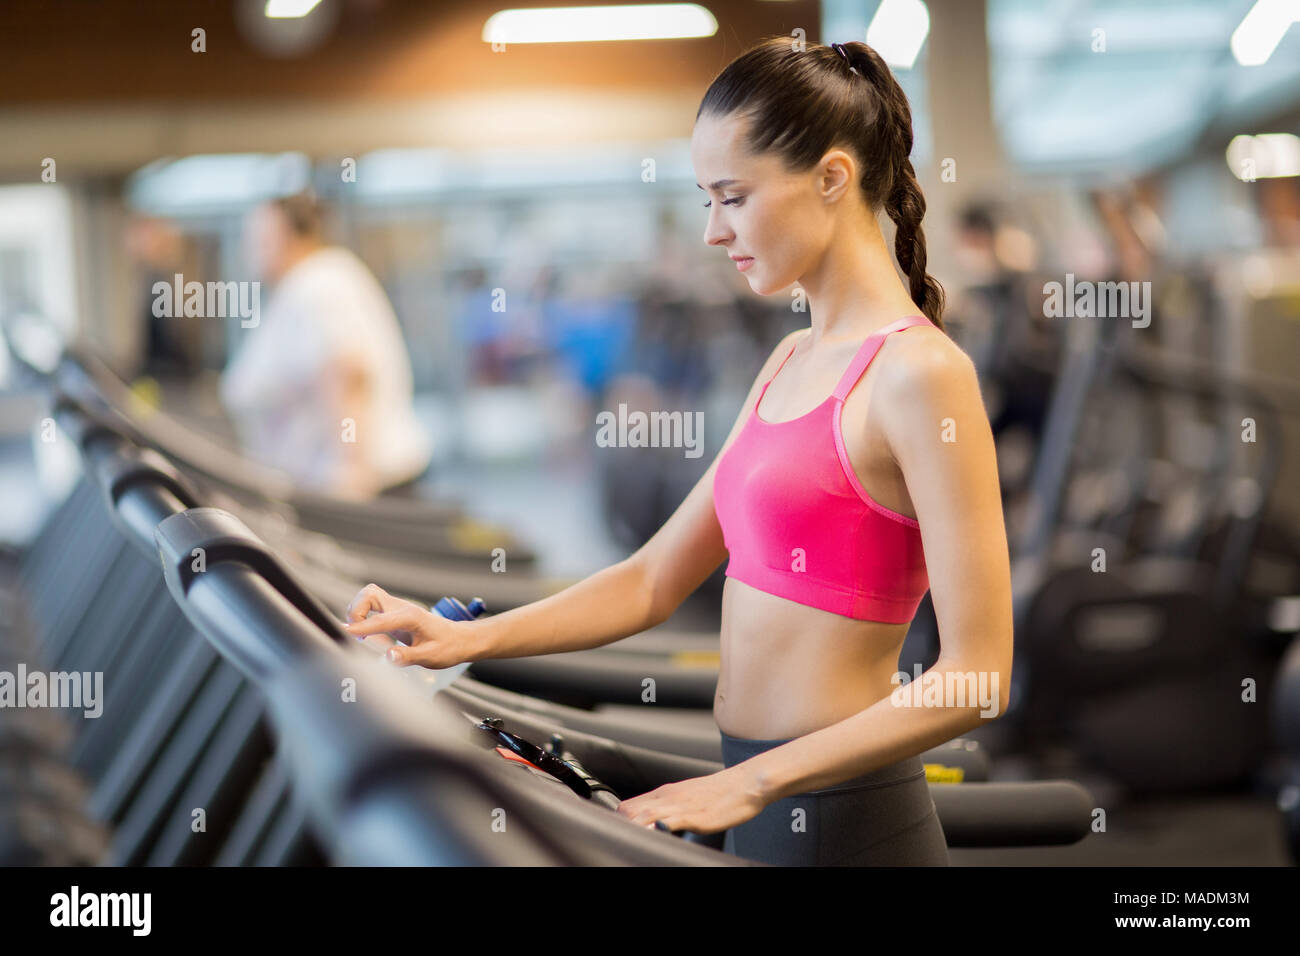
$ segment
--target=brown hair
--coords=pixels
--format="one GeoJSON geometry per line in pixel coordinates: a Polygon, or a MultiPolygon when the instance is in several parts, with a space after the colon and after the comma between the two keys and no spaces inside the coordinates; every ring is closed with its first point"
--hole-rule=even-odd
{"type": "Polygon", "coordinates": [[[309,189],[295,194],[273,198],[271,202],[284,216],[294,234],[300,237],[324,241],[326,212],[321,200],[309,189]]]}
{"type": "Polygon", "coordinates": [[[749,120],[746,145],[753,154],[776,151],[790,171],[808,170],[834,146],[848,147],[860,160],[862,172],[860,186],[873,213],[882,207],[896,226],[895,255],[910,284],[910,295],[930,320],[941,329],[945,298],[941,285],[926,272],[927,250],[921,223],[926,207],[910,158],[913,140],[910,106],[903,91],[879,54],[863,42],[836,44],[845,55],[826,45],[810,44],[803,52],[789,36],[769,36],[731,62],[711,83],[696,114],[725,117],[737,112],[749,120]]]}

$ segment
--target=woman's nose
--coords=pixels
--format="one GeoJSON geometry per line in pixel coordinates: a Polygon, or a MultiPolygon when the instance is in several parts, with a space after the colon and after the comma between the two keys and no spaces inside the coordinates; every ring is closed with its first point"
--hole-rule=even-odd
{"type": "Polygon", "coordinates": [[[705,243],[709,245],[717,245],[725,241],[730,235],[730,230],[725,229],[711,219],[705,230],[704,237],[705,243]]]}

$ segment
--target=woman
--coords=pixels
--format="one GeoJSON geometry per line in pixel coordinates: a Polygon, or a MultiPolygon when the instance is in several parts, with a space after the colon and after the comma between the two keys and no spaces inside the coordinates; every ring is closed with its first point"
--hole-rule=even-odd
{"type": "Polygon", "coordinates": [[[947,849],[918,755],[1005,710],[1012,662],[1010,572],[992,438],[972,362],[942,331],[942,289],[925,273],[926,251],[920,222],[925,206],[908,157],[913,137],[908,102],[878,53],[861,43],[795,49],[786,38],[771,38],[737,58],[711,85],[697,115],[691,154],[710,208],[705,241],[726,251],[759,294],[776,294],[797,282],[811,307],[811,327],[788,335],[765,362],[717,459],[666,524],[634,555],[545,600],[473,624],[450,624],[368,586],[348,610],[354,634],[410,631],[415,646],[390,652],[395,661],[441,668],[465,660],[559,652],[605,644],[664,622],[730,553],[723,599],[720,673],[713,711],[722,735],[725,770],[661,787],[624,802],[619,811],[637,824],[711,833],[727,830],[726,848],[742,856],[785,865],[947,865],[947,849]],[[992,687],[994,700],[897,693],[896,667],[909,620],[929,586],[943,645],[937,663],[923,677],[978,674],[992,687]],[[909,285],[901,284],[875,219],[881,207],[897,225],[895,252],[909,285]]]}

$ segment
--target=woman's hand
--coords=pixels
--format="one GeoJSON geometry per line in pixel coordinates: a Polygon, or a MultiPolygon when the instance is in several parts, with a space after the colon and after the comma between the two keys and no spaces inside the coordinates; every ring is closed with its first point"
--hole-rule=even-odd
{"type": "Polygon", "coordinates": [[[725,830],[750,820],[761,812],[767,804],[753,778],[741,763],[720,772],[667,784],[641,795],[621,802],[616,811],[634,823],[650,827],[660,821],[671,830],[686,830],[704,834],[725,830]]]}
{"type": "Polygon", "coordinates": [[[409,601],[394,597],[372,583],[361,590],[347,608],[348,632],[372,644],[386,636],[395,641],[405,638],[410,646],[394,643],[387,651],[387,659],[398,665],[418,664],[434,669],[443,669],[472,659],[477,645],[470,640],[468,629],[474,622],[454,622],[409,601]]]}

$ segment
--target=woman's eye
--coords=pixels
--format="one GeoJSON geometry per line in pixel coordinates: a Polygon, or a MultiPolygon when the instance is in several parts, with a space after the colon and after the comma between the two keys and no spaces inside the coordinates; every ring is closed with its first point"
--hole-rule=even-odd
{"type": "MultiPolygon", "coordinates": [[[[734,204],[739,202],[743,197],[736,197],[729,200],[723,200],[723,205],[729,205],[734,204]]],[[[704,208],[709,208],[711,205],[711,201],[703,204],[704,208]]]]}

